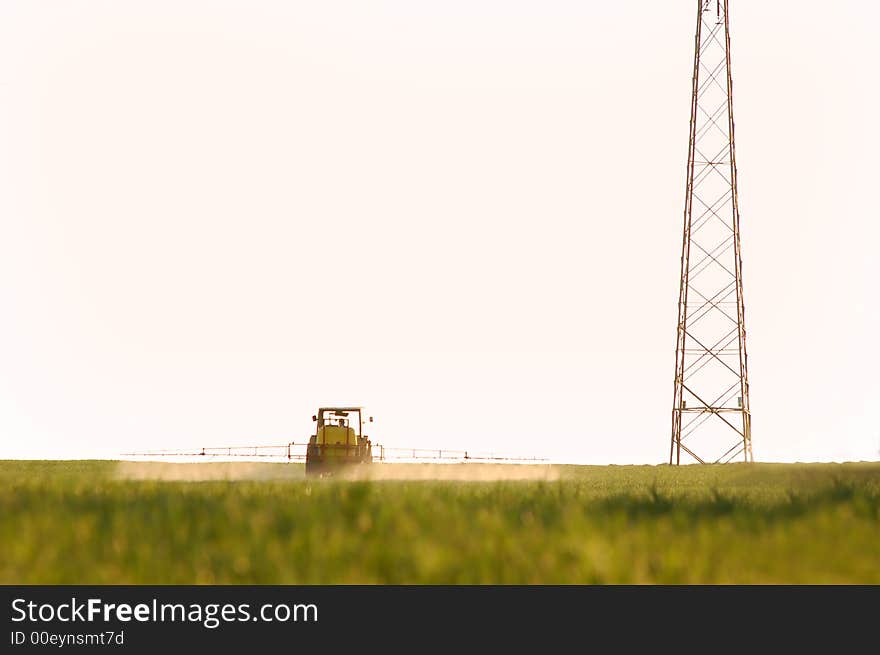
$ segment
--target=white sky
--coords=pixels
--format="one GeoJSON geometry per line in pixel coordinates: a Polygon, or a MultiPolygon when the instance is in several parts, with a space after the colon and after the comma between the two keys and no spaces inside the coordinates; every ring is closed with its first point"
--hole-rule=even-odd
{"type": "MultiPolygon", "coordinates": [[[[364,404],[376,418],[371,437],[387,445],[493,450],[591,463],[659,463],[668,455],[695,8],[693,0],[608,2],[466,0],[176,1],[0,0],[0,458],[114,457],[122,450],[278,442],[307,437],[317,405],[364,404]]],[[[731,0],[733,74],[755,458],[766,461],[878,459],[878,352],[878,169],[877,4],[852,0],[838,3],[731,0]]]]}

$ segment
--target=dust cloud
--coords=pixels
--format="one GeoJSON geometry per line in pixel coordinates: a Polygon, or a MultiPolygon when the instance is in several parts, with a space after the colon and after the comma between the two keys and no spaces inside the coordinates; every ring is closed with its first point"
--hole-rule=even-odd
{"type": "Polygon", "coordinates": [[[279,464],[260,462],[231,462],[185,463],[150,462],[123,461],[118,463],[115,473],[117,479],[130,480],[194,481],[277,480],[293,480],[306,478],[302,466],[294,466],[284,463],[279,464]]]}
{"type": "MultiPolygon", "coordinates": [[[[559,480],[559,467],[547,464],[441,463],[376,463],[369,465],[360,465],[323,477],[330,480],[365,481],[399,480],[424,481],[500,481],[559,480]]],[[[304,466],[295,464],[256,462],[192,462],[180,463],[137,461],[122,461],[117,464],[114,476],[118,480],[191,481],[245,481],[298,480],[305,479],[304,466]]]]}
{"type": "Polygon", "coordinates": [[[559,468],[548,464],[504,464],[458,463],[428,464],[419,463],[415,464],[375,464],[368,466],[355,468],[345,472],[341,477],[347,480],[436,480],[453,481],[554,480],[559,479],[559,468]]]}

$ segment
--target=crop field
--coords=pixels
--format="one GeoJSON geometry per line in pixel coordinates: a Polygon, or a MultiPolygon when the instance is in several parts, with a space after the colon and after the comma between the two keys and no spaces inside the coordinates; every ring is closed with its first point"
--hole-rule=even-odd
{"type": "Polygon", "coordinates": [[[416,465],[379,465],[380,479],[305,479],[302,464],[162,464],[97,461],[0,461],[0,584],[103,583],[210,584],[504,583],[880,583],[880,464],[735,464],[723,466],[628,466],[490,467],[471,479],[457,473],[472,465],[443,465],[441,471],[416,465]]]}

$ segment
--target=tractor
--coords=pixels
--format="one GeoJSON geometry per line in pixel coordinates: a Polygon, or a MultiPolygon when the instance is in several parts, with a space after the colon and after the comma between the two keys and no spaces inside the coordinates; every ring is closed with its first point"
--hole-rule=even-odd
{"type": "MultiPolygon", "coordinates": [[[[363,413],[361,407],[332,407],[320,409],[311,419],[317,423],[316,433],[310,437],[306,453],[306,475],[329,475],[339,470],[362,464],[372,463],[372,444],[368,437],[363,434],[363,413]]],[[[368,421],[372,422],[373,418],[369,417],[368,421]]]]}

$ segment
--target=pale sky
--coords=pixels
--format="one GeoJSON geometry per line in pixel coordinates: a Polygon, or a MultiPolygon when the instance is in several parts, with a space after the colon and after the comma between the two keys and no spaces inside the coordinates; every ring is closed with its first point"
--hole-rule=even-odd
{"type": "MultiPolygon", "coordinates": [[[[314,429],[310,417],[319,405],[364,404],[375,418],[370,437],[388,446],[470,448],[588,463],[661,463],[668,457],[695,12],[694,1],[653,2],[337,0],[298,2],[259,0],[0,0],[0,458],[113,457],[126,450],[301,441],[314,429]]],[[[834,3],[731,0],[732,57],[754,453],[758,461],[842,461],[880,458],[878,312],[878,166],[877,4],[852,0],[834,3]]]]}

